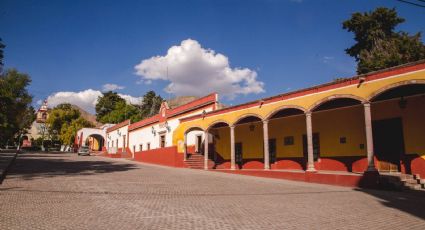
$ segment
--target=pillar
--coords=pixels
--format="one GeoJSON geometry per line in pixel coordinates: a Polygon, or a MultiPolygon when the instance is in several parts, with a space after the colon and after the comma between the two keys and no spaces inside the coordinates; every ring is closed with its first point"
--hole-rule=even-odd
{"type": "Polygon", "coordinates": [[[263,139],[264,145],[263,143],[264,149],[264,168],[265,170],[269,170],[270,168],[270,162],[269,145],[268,128],[268,120],[264,120],[263,123],[263,139]]]}
{"type": "Polygon", "coordinates": [[[185,133],[184,136],[184,161],[188,160],[187,159],[187,133],[185,133]]]}
{"type": "Polygon", "coordinates": [[[208,131],[205,131],[204,136],[204,169],[207,170],[208,170],[208,154],[209,154],[208,152],[209,148],[208,150],[209,144],[209,136],[208,131]]]}
{"type": "Polygon", "coordinates": [[[230,135],[231,141],[230,139],[231,156],[231,170],[235,170],[236,169],[235,164],[235,135],[234,130],[235,126],[231,125],[233,126],[230,126],[230,135]]]}
{"type": "Polygon", "coordinates": [[[367,171],[377,171],[375,167],[374,160],[374,155],[373,148],[374,150],[373,142],[372,123],[371,114],[370,103],[368,102],[363,104],[364,106],[365,125],[366,137],[367,158],[368,162],[368,166],[367,171]]]}
{"type": "Polygon", "coordinates": [[[311,112],[307,112],[306,115],[306,119],[307,137],[307,147],[308,153],[307,170],[305,171],[314,172],[316,171],[314,167],[313,145],[312,123],[312,119],[311,116],[312,116],[311,112]]]}

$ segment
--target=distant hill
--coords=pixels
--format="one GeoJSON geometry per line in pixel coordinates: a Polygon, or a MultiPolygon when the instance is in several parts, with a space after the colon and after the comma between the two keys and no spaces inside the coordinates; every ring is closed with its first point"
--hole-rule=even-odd
{"type": "Polygon", "coordinates": [[[171,108],[173,108],[186,104],[199,98],[200,97],[192,96],[179,96],[181,97],[176,97],[169,100],[167,100],[168,106],[171,108]]]}
{"type": "Polygon", "coordinates": [[[94,127],[98,127],[102,125],[103,125],[103,124],[97,121],[96,120],[96,116],[75,105],[72,104],[71,106],[76,109],[79,110],[80,113],[83,118],[92,123],[96,126],[94,127]]]}

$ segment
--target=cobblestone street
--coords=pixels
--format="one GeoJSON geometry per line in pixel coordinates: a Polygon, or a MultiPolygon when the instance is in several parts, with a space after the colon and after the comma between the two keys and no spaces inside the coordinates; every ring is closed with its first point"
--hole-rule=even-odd
{"type": "Polygon", "coordinates": [[[28,153],[19,155],[6,178],[0,186],[0,229],[386,229],[425,229],[425,196],[411,193],[365,190],[237,175],[208,171],[170,168],[131,162],[131,161],[90,156],[76,156],[76,154],[47,154],[28,153]]]}

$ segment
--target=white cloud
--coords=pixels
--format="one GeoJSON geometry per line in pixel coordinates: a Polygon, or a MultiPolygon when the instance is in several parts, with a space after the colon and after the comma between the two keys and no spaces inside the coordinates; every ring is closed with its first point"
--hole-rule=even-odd
{"type": "Polygon", "coordinates": [[[125,88],[124,86],[120,86],[116,84],[112,84],[108,83],[106,85],[105,83],[102,87],[102,91],[111,91],[120,90],[125,88]]]}
{"type": "Polygon", "coordinates": [[[188,39],[183,41],[180,45],[171,47],[165,56],[156,56],[143,60],[135,66],[136,74],[142,77],[142,80],[148,84],[154,80],[164,80],[170,82],[164,91],[178,96],[183,95],[195,95],[200,96],[215,91],[222,95],[231,99],[238,95],[243,94],[260,93],[264,92],[264,83],[257,80],[257,72],[247,68],[231,68],[227,57],[210,49],[204,49],[196,40],[188,39]]]}
{"type": "MultiPolygon", "coordinates": [[[[87,111],[91,113],[95,113],[95,106],[97,102],[99,96],[102,96],[102,92],[97,90],[87,89],[87,90],[76,92],[57,92],[52,94],[47,98],[49,106],[52,107],[62,103],[68,103],[76,105],[87,111]]],[[[124,94],[118,94],[123,98],[129,103],[134,104],[138,104],[141,102],[141,98],[128,95],[124,94]]]]}
{"type": "Polygon", "coordinates": [[[322,60],[324,64],[325,63],[328,63],[335,58],[332,56],[324,56],[322,60]]]}

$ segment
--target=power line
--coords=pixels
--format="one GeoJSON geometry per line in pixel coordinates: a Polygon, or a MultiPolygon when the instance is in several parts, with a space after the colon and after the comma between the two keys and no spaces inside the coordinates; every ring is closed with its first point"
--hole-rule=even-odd
{"type": "MultiPolygon", "coordinates": [[[[423,5],[416,3],[405,0],[397,0],[397,1],[412,5],[425,8],[425,5],[423,5]]],[[[417,1],[424,2],[425,2],[425,0],[419,0],[417,1]]]]}

